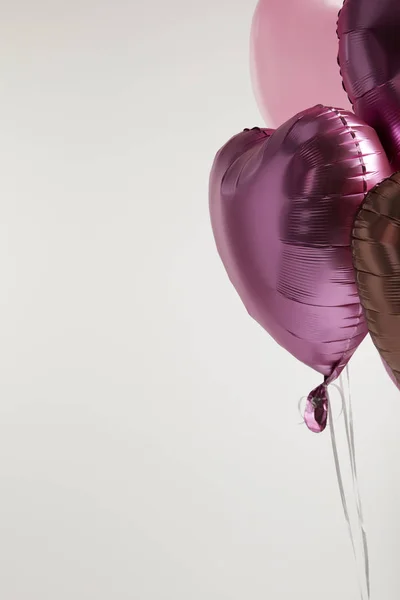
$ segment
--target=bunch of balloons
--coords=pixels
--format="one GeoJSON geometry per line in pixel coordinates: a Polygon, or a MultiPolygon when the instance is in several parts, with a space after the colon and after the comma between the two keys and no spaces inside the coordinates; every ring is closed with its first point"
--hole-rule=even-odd
{"type": "Polygon", "coordinates": [[[400,87],[400,0],[346,0],[338,16],[319,0],[260,0],[254,16],[251,39],[252,75],[256,97],[264,117],[279,125],[276,129],[246,129],[232,138],[216,155],[210,178],[210,215],[217,248],[229,277],[249,313],[282,347],[323,376],[323,381],[308,397],[305,419],[311,431],[321,431],[326,427],[328,412],[327,386],[337,378],[369,331],[394,382],[400,386],[400,171],[400,87]]]}

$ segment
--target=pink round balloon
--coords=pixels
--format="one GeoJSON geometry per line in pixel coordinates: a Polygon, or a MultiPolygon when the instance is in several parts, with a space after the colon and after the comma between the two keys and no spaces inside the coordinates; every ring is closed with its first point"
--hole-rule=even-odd
{"type": "Polygon", "coordinates": [[[251,35],[251,74],[254,91],[262,115],[266,121],[274,126],[279,126],[294,114],[319,102],[327,105],[350,109],[349,99],[344,91],[337,61],[338,45],[336,26],[338,9],[324,4],[322,0],[259,0],[253,19],[251,35]]]}
{"type": "Polygon", "coordinates": [[[295,116],[276,130],[246,130],[232,138],[217,154],[211,173],[210,186],[210,205],[211,221],[218,250],[229,277],[251,316],[283,347],[297,358],[323,375],[325,381],[309,395],[305,420],[312,431],[321,431],[325,428],[328,408],[326,386],[338,376],[366,334],[367,328],[358,296],[350,246],[353,220],[367,192],[391,173],[389,163],[375,131],[351,113],[318,105],[295,116]]]}

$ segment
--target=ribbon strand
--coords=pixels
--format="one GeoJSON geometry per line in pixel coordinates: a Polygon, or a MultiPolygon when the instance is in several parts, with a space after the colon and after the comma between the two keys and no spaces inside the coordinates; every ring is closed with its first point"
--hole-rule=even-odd
{"type": "Polygon", "coordinates": [[[329,423],[333,453],[343,510],[347,524],[357,570],[361,600],[370,600],[370,576],[369,561],[367,537],[364,524],[361,497],[358,482],[353,419],[353,415],[350,384],[350,379],[348,367],[346,367],[346,375],[348,387],[348,402],[346,402],[346,396],[343,383],[343,377],[340,375],[339,386],[331,385],[338,390],[341,397],[345,426],[347,443],[350,460],[353,492],[355,498],[359,533],[361,533],[363,566],[363,577],[360,576],[358,565],[358,557],[356,540],[350,518],[338,452],[332,410],[331,401],[328,394],[329,410],[329,423]]]}

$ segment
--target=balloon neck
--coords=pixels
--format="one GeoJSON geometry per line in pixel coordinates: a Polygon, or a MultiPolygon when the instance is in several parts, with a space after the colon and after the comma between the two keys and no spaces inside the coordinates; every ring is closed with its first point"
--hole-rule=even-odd
{"type": "Polygon", "coordinates": [[[328,415],[328,401],[327,384],[325,382],[316,388],[308,395],[304,418],[305,423],[310,430],[315,433],[320,433],[326,428],[328,415]]]}

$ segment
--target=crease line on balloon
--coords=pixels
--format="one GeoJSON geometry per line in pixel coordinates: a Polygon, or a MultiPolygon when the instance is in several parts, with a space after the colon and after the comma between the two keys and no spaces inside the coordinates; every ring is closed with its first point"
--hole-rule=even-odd
{"type": "MultiPolygon", "coordinates": [[[[374,210],[373,206],[366,204],[366,205],[362,207],[363,212],[369,213],[383,218],[386,219],[397,226],[400,226],[400,218],[395,217],[385,214],[379,212],[375,210],[374,210]]],[[[385,198],[384,195],[383,198],[385,198]]]]}
{"type": "Polygon", "coordinates": [[[362,269],[357,267],[357,271],[358,273],[362,273],[366,275],[371,275],[372,277],[381,278],[386,280],[392,278],[399,278],[400,280],[400,271],[396,272],[397,273],[385,274],[380,273],[378,274],[374,273],[370,271],[366,271],[362,269]]]}

